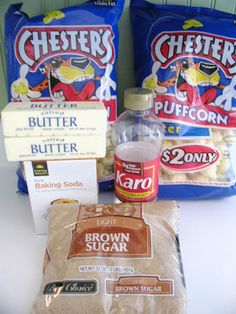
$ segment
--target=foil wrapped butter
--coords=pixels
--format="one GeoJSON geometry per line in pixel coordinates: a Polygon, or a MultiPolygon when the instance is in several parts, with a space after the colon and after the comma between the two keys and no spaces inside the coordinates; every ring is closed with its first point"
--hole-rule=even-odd
{"type": "Polygon", "coordinates": [[[1,114],[2,119],[3,133],[5,137],[24,137],[55,136],[80,136],[104,134],[106,132],[107,124],[107,112],[105,106],[99,102],[69,102],[57,103],[49,102],[15,103],[13,102],[8,104],[3,110],[1,114]]]}

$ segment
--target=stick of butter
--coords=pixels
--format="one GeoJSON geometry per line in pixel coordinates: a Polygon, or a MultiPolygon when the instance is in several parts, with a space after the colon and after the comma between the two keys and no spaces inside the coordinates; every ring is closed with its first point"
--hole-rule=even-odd
{"type": "Polygon", "coordinates": [[[96,102],[69,102],[57,103],[49,102],[15,103],[13,102],[8,104],[1,113],[2,119],[3,132],[5,137],[25,137],[30,136],[34,137],[39,136],[47,136],[84,135],[88,135],[102,134],[106,132],[107,120],[107,112],[105,107],[102,103],[96,102]]]}
{"type": "Polygon", "coordinates": [[[106,147],[106,138],[105,134],[103,135],[69,136],[43,137],[9,137],[4,139],[5,143],[6,152],[8,161],[16,161],[39,160],[69,159],[101,158],[105,157],[106,147]]]}

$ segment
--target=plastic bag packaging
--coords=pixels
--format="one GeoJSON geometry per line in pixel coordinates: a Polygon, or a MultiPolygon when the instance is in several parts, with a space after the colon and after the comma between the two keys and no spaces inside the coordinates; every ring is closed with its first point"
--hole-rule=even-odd
{"type": "Polygon", "coordinates": [[[178,215],[178,208],[176,202],[160,202],[158,203],[129,204],[107,205],[81,205],[77,204],[53,205],[49,212],[49,228],[47,248],[44,261],[44,271],[41,289],[33,307],[33,313],[41,314],[52,313],[84,313],[115,313],[120,314],[133,313],[171,313],[176,314],[185,313],[186,301],[186,294],[176,222],[178,215]]]}
{"type": "Polygon", "coordinates": [[[236,194],[236,167],[233,159],[236,152],[236,95],[235,91],[236,81],[235,51],[234,47],[236,36],[235,15],[230,14],[206,8],[154,4],[141,0],[131,0],[131,13],[134,43],[135,72],[137,85],[151,89],[155,97],[154,112],[165,123],[165,140],[162,154],[159,196],[160,199],[206,199],[230,196],[236,194]]]}
{"type": "MultiPolygon", "coordinates": [[[[83,4],[50,12],[44,15],[29,18],[26,14],[20,11],[21,4],[10,5],[5,16],[5,44],[9,101],[43,101],[52,100],[56,102],[71,101],[90,101],[99,100],[103,102],[107,109],[109,123],[115,122],[117,115],[117,91],[116,62],[118,51],[118,22],[123,10],[124,0],[115,1],[88,1],[83,4]]],[[[107,133],[107,157],[99,162],[98,170],[101,190],[106,190],[112,188],[113,176],[113,164],[107,162],[112,153],[113,147],[110,147],[110,131],[107,133]]],[[[20,174],[18,187],[24,191],[28,191],[20,174]]]]}

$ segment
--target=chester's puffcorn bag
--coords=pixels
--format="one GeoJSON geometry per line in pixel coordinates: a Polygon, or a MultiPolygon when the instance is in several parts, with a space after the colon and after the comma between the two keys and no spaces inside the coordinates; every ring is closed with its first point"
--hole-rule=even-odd
{"type": "Polygon", "coordinates": [[[205,8],[152,4],[142,0],[131,0],[131,13],[134,42],[135,71],[137,85],[151,89],[155,97],[154,106],[154,113],[164,122],[166,139],[164,144],[161,161],[161,174],[159,195],[160,199],[203,199],[230,196],[236,194],[235,166],[236,138],[236,56],[235,52],[236,34],[235,15],[205,8]]]}
{"type": "MultiPolygon", "coordinates": [[[[29,18],[26,14],[21,11],[21,4],[10,5],[5,16],[5,44],[9,101],[48,101],[52,100],[59,103],[66,101],[102,101],[107,108],[108,122],[112,123],[116,120],[117,112],[117,93],[116,60],[118,53],[118,22],[124,6],[124,0],[109,1],[105,0],[89,1],[79,5],[49,12],[44,15],[29,18]]],[[[113,153],[110,138],[110,127],[109,125],[107,139],[107,158],[99,161],[98,169],[100,180],[100,188],[104,190],[111,188],[113,180],[113,163],[109,162],[113,153]]],[[[20,189],[25,185],[19,182],[20,189]]]]}

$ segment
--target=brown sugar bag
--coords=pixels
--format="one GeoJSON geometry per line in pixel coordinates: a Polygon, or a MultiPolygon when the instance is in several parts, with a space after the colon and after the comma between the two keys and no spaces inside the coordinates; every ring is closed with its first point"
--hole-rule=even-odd
{"type": "Polygon", "coordinates": [[[41,289],[33,308],[33,313],[42,314],[50,313],[87,314],[109,313],[114,314],[165,313],[172,314],[185,313],[186,299],[186,294],[176,223],[178,215],[178,208],[176,202],[155,202],[157,203],[101,205],[57,204],[50,207],[49,222],[48,243],[44,263],[44,273],[41,289]]]}

